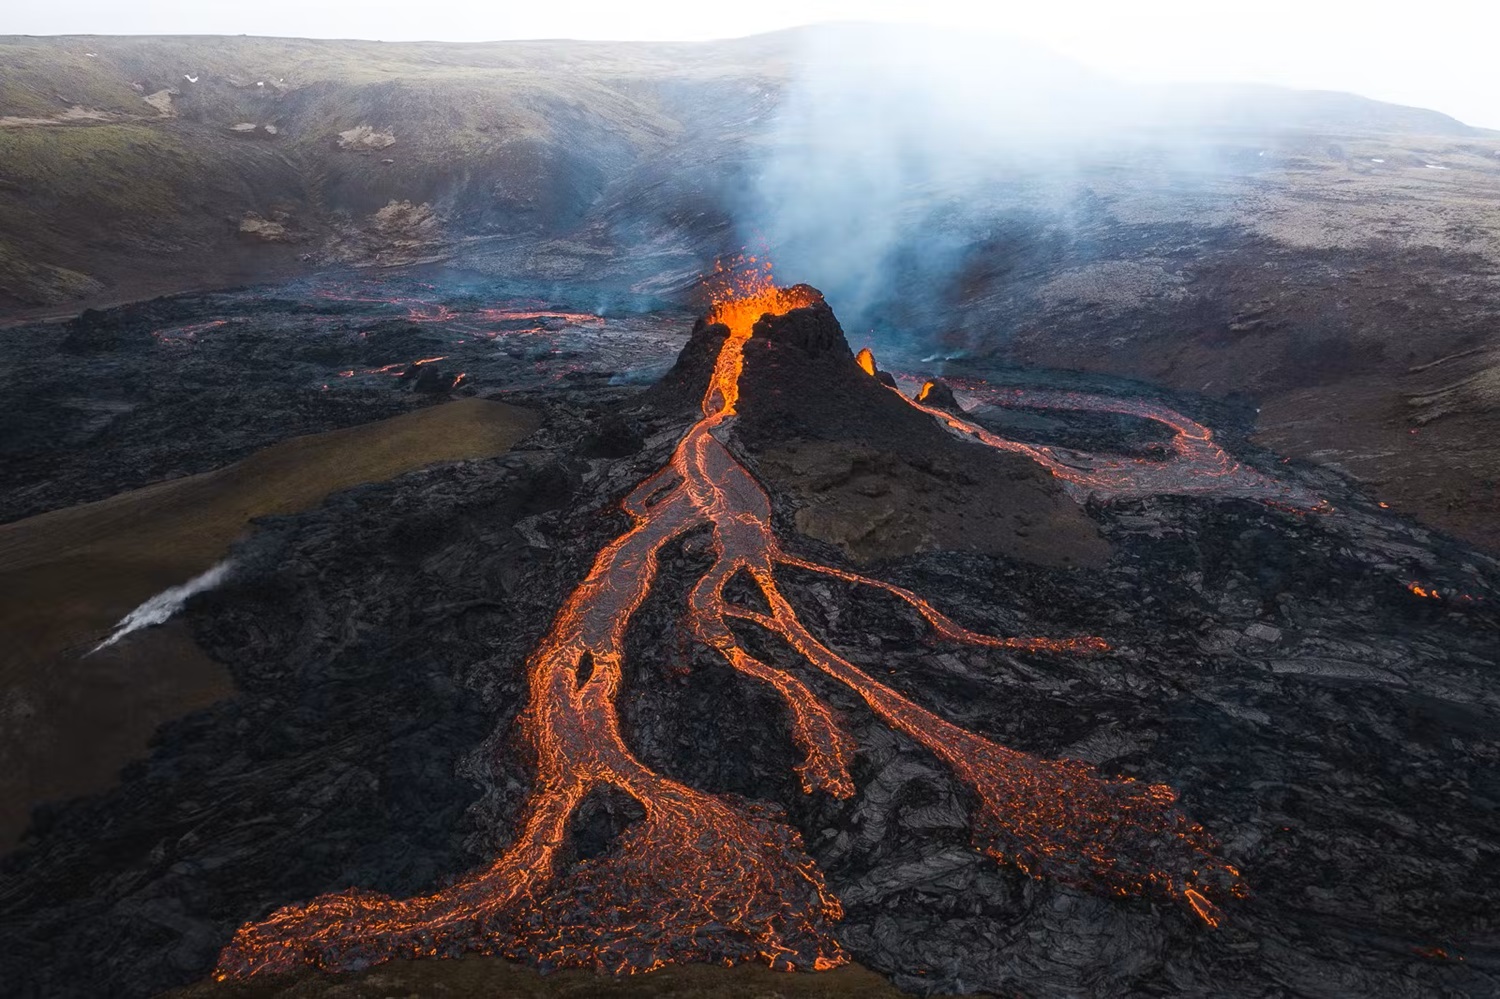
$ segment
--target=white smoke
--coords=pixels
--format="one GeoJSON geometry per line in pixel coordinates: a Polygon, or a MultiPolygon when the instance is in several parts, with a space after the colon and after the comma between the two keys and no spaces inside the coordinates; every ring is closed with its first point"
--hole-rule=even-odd
{"type": "Polygon", "coordinates": [[[1225,172],[1225,130],[1284,126],[1308,106],[1301,96],[1266,88],[1137,86],[1110,79],[1029,43],[989,35],[907,25],[843,24],[807,28],[795,34],[788,82],[768,133],[759,139],[744,216],[747,245],[768,252],[780,275],[819,286],[842,319],[857,323],[908,277],[902,295],[932,292],[958,272],[975,245],[995,236],[997,220],[1016,220],[1069,235],[1078,232],[1080,204],[1093,204],[1095,181],[1118,177],[1123,166],[1148,185],[1192,188],[1225,172]]]}
{"type": "Polygon", "coordinates": [[[185,583],[167,589],[155,595],[133,610],[118,622],[110,636],[90,651],[90,655],[114,644],[127,635],[141,629],[162,624],[180,612],[187,600],[196,594],[213,588],[226,578],[232,568],[232,562],[226,559],[185,583]]]}
{"type": "Polygon", "coordinates": [[[791,79],[767,140],[752,193],[750,239],[763,241],[780,271],[819,286],[836,308],[854,312],[870,304],[888,278],[884,269],[913,228],[923,227],[922,213],[947,200],[972,198],[974,190],[1013,180],[1020,169],[1035,177],[1059,149],[1091,143],[1115,120],[1113,93],[1105,82],[1082,68],[1019,43],[910,26],[847,24],[814,27],[799,32],[791,79]]]}

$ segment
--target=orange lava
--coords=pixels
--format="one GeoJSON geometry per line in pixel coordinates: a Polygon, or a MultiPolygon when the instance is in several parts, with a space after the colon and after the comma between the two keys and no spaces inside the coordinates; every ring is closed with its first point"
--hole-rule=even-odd
{"type": "Polygon", "coordinates": [[[409,306],[407,318],[409,322],[421,324],[429,323],[448,322],[459,318],[459,314],[444,304],[428,305],[427,304],[409,306]]]}
{"type": "MultiPolygon", "coordinates": [[[[604,323],[603,317],[594,314],[547,310],[484,308],[475,313],[476,318],[489,322],[518,321],[526,321],[544,319],[558,320],[571,325],[581,325],[585,324],[600,325],[604,323]]],[[[539,326],[513,332],[543,332],[545,328],[539,326]]]]}
{"type": "MultiPolygon", "coordinates": [[[[373,282],[377,286],[337,284],[314,290],[312,295],[333,301],[371,304],[405,308],[407,321],[415,324],[454,323],[466,330],[489,338],[512,333],[536,333],[547,332],[544,326],[484,332],[474,330],[475,325],[548,319],[560,321],[567,325],[603,325],[605,318],[593,314],[538,308],[537,301],[518,303],[516,307],[487,307],[470,313],[459,311],[448,305],[423,297],[378,294],[380,282],[373,282]]],[[[436,294],[437,288],[432,284],[422,284],[423,288],[436,294]]]]}
{"type": "Polygon", "coordinates": [[[1179,900],[1215,926],[1220,916],[1209,896],[1240,893],[1238,872],[1213,856],[1213,839],[1178,809],[1171,788],[1103,777],[1081,761],[1039,759],[966,731],[879,682],[812,634],[779,588],[777,570],[788,567],[879,589],[913,609],[941,640],[1002,649],[1089,652],[1108,648],[1098,638],[998,638],[969,631],[906,589],[788,554],[772,531],[770,499],[717,435],[734,420],[745,343],[758,319],[813,303],[816,294],[805,288],[779,289],[761,269],[732,283],[717,295],[709,316],[729,329],[701,404],[702,416],[685,432],[668,462],[623,499],[633,526],[599,552],[587,576],[568,597],[528,663],[529,701],[522,718],[523,737],[536,762],[535,783],[509,847],[489,865],[430,895],[404,900],[352,889],[288,907],[241,929],[221,955],[216,977],[222,980],[307,965],[354,968],[398,956],[448,956],[468,951],[613,973],[648,971],[667,963],[759,961],[780,969],[823,970],[848,961],[831,932],[843,912],[794,830],[769,808],[704,793],[653,772],[633,755],[621,735],[617,707],[628,623],[651,589],[662,547],[691,531],[708,528],[715,560],[687,598],[691,634],[742,674],[768,684],[783,697],[803,761],[798,767],[804,789],[846,798],[856,793],[848,768],[856,746],[833,709],[790,671],[749,654],[734,629],[759,628],[779,636],[812,667],[855,692],[878,717],[946,762],[976,793],[975,848],[1037,876],[1115,895],[1143,893],[1179,900]],[[570,819],[587,794],[607,789],[631,795],[645,812],[602,856],[569,864],[565,850],[570,819]],[[765,611],[730,603],[723,592],[735,577],[749,578],[764,599],[765,611]]]}
{"type": "Polygon", "coordinates": [[[856,356],[856,361],[860,368],[868,375],[874,376],[876,373],[876,363],[872,352],[869,347],[865,347],[860,350],[856,356]]]}
{"type": "Polygon", "coordinates": [[[1252,499],[1296,513],[1329,513],[1334,508],[1325,500],[1295,484],[1277,480],[1235,459],[1214,440],[1209,428],[1161,404],[1141,399],[1124,399],[1074,392],[995,387],[984,383],[953,380],[953,386],[978,402],[999,406],[1086,411],[1127,415],[1162,423],[1173,432],[1163,460],[1091,454],[1058,447],[1030,445],[999,436],[954,413],[924,404],[934,384],[926,381],[907,402],[929,414],[957,434],[996,449],[1024,455],[1042,465],[1080,499],[1090,496],[1108,499],[1157,495],[1210,495],[1252,499]]]}
{"type": "Polygon", "coordinates": [[[1433,585],[1425,585],[1416,581],[1410,581],[1405,584],[1407,590],[1416,596],[1426,599],[1437,601],[1449,601],[1454,604],[1463,605],[1470,605],[1481,603],[1485,598],[1469,593],[1450,589],[1446,593],[1439,590],[1433,585]]]}

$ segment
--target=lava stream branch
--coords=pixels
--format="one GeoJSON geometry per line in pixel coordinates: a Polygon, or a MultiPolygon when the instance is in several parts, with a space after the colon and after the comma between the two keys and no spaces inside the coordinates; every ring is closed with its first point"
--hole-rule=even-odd
{"type": "Polygon", "coordinates": [[[728,329],[702,401],[702,416],[685,432],[667,463],[621,501],[632,526],[601,550],[526,663],[530,697],[520,719],[521,738],[535,762],[535,779],[509,847],[489,865],[434,893],[404,900],[355,889],[326,895],[242,927],[221,955],[216,977],[238,978],[310,964],[337,970],[397,957],[446,956],[472,951],[531,961],[545,967],[584,967],[612,973],[647,971],[667,963],[759,961],[776,968],[824,969],[848,961],[831,930],[843,913],[797,833],[772,808],[703,793],[652,771],[626,746],[617,709],[629,622],[652,589],[662,548],[692,531],[710,528],[715,561],[687,597],[690,632],[741,674],[777,689],[790,712],[804,789],[846,798],[856,793],[849,766],[856,747],[834,710],[801,680],[743,649],[729,621],[746,621],[777,635],[812,667],[855,692],[876,716],[946,762],[976,794],[975,847],[1038,876],[1116,894],[1149,893],[1183,900],[1211,924],[1218,918],[1209,897],[1239,890],[1237,872],[1213,857],[1211,837],[1178,810],[1170,787],[1103,778],[1084,762],[1042,759],[1004,747],[951,723],[874,679],[811,634],[779,588],[776,567],[794,567],[881,589],[915,609],[943,640],[991,648],[1085,652],[1107,648],[1099,638],[997,638],[970,631],[904,588],[784,553],[772,527],[772,506],[764,489],[716,435],[735,417],[744,346],[759,319],[819,302],[811,288],[778,289],[762,276],[718,300],[710,317],[728,329]],[[605,788],[631,796],[645,811],[601,856],[577,860],[567,848],[571,818],[589,795],[605,788]],[[742,574],[764,595],[768,613],[728,603],[724,589],[742,574]]]}
{"type": "Polygon", "coordinates": [[[761,590],[773,607],[771,615],[740,615],[782,636],[806,661],[856,692],[877,716],[945,761],[981,799],[974,836],[977,847],[1038,877],[1049,877],[1080,887],[1101,887],[1119,895],[1150,893],[1187,900],[1206,921],[1217,925],[1217,909],[1202,895],[1241,891],[1238,871],[1214,857],[1212,837],[1175,807],[1176,795],[1168,786],[1102,778],[1089,765],[1073,760],[1047,760],[1008,749],[942,719],[874,679],[812,635],[774,584],[761,590]]]}
{"type": "Polygon", "coordinates": [[[981,383],[958,382],[968,397],[996,406],[1081,411],[1130,416],[1160,423],[1173,431],[1166,460],[1103,456],[1043,445],[1030,445],[994,434],[959,414],[927,403],[930,381],[911,398],[902,397],[908,404],[930,415],[955,434],[994,449],[1025,456],[1043,466],[1080,499],[1094,494],[1104,499],[1166,494],[1231,496],[1256,500],[1300,513],[1331,513],[1331,504],[1302,487],[1273,478],[1233,458],[1215,441],[1209,428],[1165,406],[1144,400],[1126,400],[1080,393],[1023,389],[1003,389],[981,383]]]}
{"type": "Polygon", "coordinates": [[[890,583],[779,552],[776,559],[779,563],[826,575],[848,582],[878,588],[895,596],[913,607],[932,626],[939,636],[950,641],[990,647],[1036,651],[1109,651],[1109,644],[1097,636],[1083,636],[1072,638],[1009,637],[1001,638],[978,633],[957,624],[910,591],[890,583]]]}

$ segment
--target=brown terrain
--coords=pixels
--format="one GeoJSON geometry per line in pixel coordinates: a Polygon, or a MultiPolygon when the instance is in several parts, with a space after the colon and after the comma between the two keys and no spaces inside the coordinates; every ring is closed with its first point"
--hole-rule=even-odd
{"type": "Polygon", "coordinates": [[[1315,144],[1310,138],[1270,152],[1286,165],[1269,176],[1223,179],[1191,199],[1179,199],[1145,185],[1098,189],[1111,218],[1167,228],[1168,238],[1133,257],[1066,265],[1039,278],[1026,302],[1000,305],[1020,326],[1006,354],[1022,361],[1122,374],[1207,395],[1244,395],[1259,404],[1260,442],[1284,454],[1328,465],[1364,482],[1381,501],[1493,550],[1500,548],[1500,450],[1494,447],[1500,399],[1500,296],[1500,140],[1365,136],[1315,144]],[[1198,219],[1229,227],[1234,235],[1218,243],[1184,232],[1198,219]]]}
{"type": "Polygon", "coordinates": [[[502,403],[469,398],[356,428],[288,440],[217,471],[185,477],[0,526],[0,632],[7,636],[0,671],[4,687],[3,724],[0,729],[0,841],[15,843],[36,803],[100,790],[112,784],[121,765],[141,755],[157,726],[229,695],[233,686],[223,667],[205,655],[178,622],[85,656],[131,610],[156,593],[194,577],[228,555],[230,546],[256,518],[312,508],[330,493],[365,482],[381,481],[429,464],[501,454],[536,426],[534,414],[502,403]]]}

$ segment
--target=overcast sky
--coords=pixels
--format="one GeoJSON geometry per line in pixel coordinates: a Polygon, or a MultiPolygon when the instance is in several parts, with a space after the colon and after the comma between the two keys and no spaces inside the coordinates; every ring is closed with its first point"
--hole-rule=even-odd
{"type": "Polygon", "coordinates": [[[0,34],[232,34],[456,41],[538,38],[690,40],[733,37],[825,20],[915,21],[962,26],[1034,40],[1096,69],[1138,81],[1247,81],[1356,92],[1374,98],[1436,109],[1475,125],[1500,129],[1500,0],[1428,0],[1400,3],[1378,0],[1029,0],[1024,4],[976,0],[783,0],[656,2],[558,0],[466,2],[462,0],[138,0],[60,0],[26,3],[16,0],[0,13],[0,34]]]}

